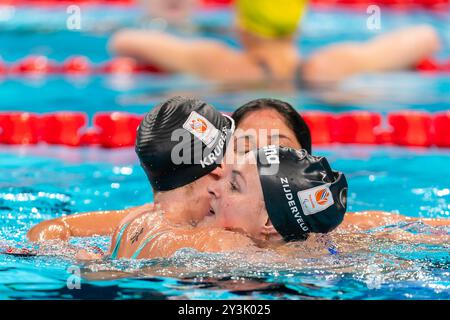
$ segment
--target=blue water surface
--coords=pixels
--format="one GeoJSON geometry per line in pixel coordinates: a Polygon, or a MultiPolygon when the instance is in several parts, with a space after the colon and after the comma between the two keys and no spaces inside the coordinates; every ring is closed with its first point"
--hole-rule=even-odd
{"type": "MultiPolygon", "coordinates": [[[[450,299],[450,258],[448,241],[434,244],[376,241],[368,234],[351,240],[357,248],[347,254],[318,256],[314,253],[292,257],[287,263],[276,260],[271,252],[261,252],[251,260],[243,253],[207,254],[184,248],[169,259],[83,263],[75,261],[70,247],[49,248],[49,255],[36,257],[17,257],[0,254],[0,299],[180,299],[450,299]],[[80,280],[80,289],[73,287],[80,280]]],[[[385,75],[365,75],[350,79],[337,88],[325,91],[297,91],[269,87],[253,88],[232,88],[184,75],[154,75],[69,77],[62,75],[35,77],[7,76],[0,80],[0,111],[21,110],[43,113],[60,110],[84,111],[92,116],[95,112],[115,110],[144,113],[164,98],[176,94],[195,94],[227,112],[255,97],[275,97],[289,101],[299,110],[347,111],[364,109],[386,113],[391,110],[410,109],[434,112],[450,108],[450,78],[446,75],[423,75],[412,71],[385,75]]],[[[41,221],[78,212],[126,208],[153,201],[150,188],[131,148],[113,150],[39,146],[0,146],[0,246],[28,246],[25,235],[28,228],[41,221]]],[[[346,173],[349,183],[348,211],[383,210],[413,217],[450,218],[450,151],[443,149],[349,146],[337,146],[315,148],[314,152],[328,157],[335,168],[346,173]]],[[[0,19],[0,56],[7,62],[14,62],[29,54],[42,54],[59,62],[74,54],[85,55],[98,64],[112,57],[105,47],[110,36],[119,27],[141,25],[137,8],[126,9],[95,7],[83,9],[83,28],[78,31],[67,31],[65,7],[42,9],[3,9],[0,19]]],[[[367,30],[365,13],[333,11],[310,11],[303,24],[298,44],[303,55],[308,56],[323,45],[346,40],[363,40],[404,25],[431,23],[441,35],[443,47],[438,57],[450,56],[449,16],[417,12],[402,14],[383,11],[382,30],[374,31],[367,30]]],[[[233,17],[229,11],[199,12],[195,24],[201,27],[183,36],[204,35],[238,45],[229,23],[233,17]]],[[[110,238],[71,239],[71,246],[97,245],[107,251],[110,238]]],[[[428,229],[416,224],[405,231],[412,233],[430,233],[428,229]]]]}
{"type": "MultiPolygon", "coordinates": [[[[0,255],[0,298],[44,298],[116,299],[134,298],[257,299],[450,299],[449,244],[391,243],[372,242],[368,239],[359,240],[365,248],[343,255],[314,257],[302,256],[291,258],[286,263],[270,262],[271,253],[262,253],[251,262],[239,253],[207,254],[187,249],[178,251],[173,258],[142,261],[124,261],[106,262],[86,265],[74,260],[70,252],[58,246],[58,255],[25,258],[0,255]],[[81,289],[68,289],[74,266],[81,269],[81,289]],[[123,279],[105,280],[111,272],[118,272],[123,279]]],[[[33,147],[15,147],[1,148],[0,161],[0,245],[26,245],[25,231],[40,221],[78,212],[116,209],[139,205],[152,200],[150,188],[131,148],[121,150],[75,149],[42,146],[33,147]]],[[[348,211],[383,210],[415,217],[449,218],[450,208],[450,186],[446,178],[450,173],[450,152],[441,150],[431,150],[350,146],[337,146],[315,150],[316,154],[328,156],[334,167],[346,173],[349,183],[348,211]]],[[[73,246],[98,245],[107,251],[109,243],[107,236],[72,240],[73,246]]]]}

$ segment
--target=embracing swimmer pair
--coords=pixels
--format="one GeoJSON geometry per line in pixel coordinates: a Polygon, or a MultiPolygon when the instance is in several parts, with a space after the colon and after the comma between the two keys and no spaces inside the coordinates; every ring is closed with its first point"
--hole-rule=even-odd
{"type": "MultiPolygon", "coordinates": [[[[113,235],[110,253],[111,258],[146,258],[171,256],[178,249],[189,247],[202,251],[214,252],[259,247],[280,247],[284,242],[305,240],[311,233],[327,233],[335,228],[352,230],[356,228],[362,230],[400,221],[410,221],[415,219],[386,213],[370,212],[344,215],[346,208],[347,185],[344,175],[331,169],[325,158],[311,156],[311,138],[308,127],[299,114],[287,103],[274,99],[257,99],[246,104],[234,112],[232,119],[219,113],[211,106],[200,100],[175,97],[157,106],[146,115],[139,127],[136,144],[136,152],[152,186],[154,195],[154,203],[124,210],[82,213],[42,222],[27,232],[31,241],[42,241],[54,239],[66,240],[70,237],[101,235],[113,235]],[[244,144],[244,152],[239,152],[239,144],[244,144]],[[256,135],[258,131],[266,132],[266,136],[256,135]],[[203,161],[212,155],[215,161],[203,161]]],[[[100,258],[95,254],[84,252],[78,258],[83,259],[100,258]]],[[[439,225],[446,222],[428,220],[428,224],[439,225]]]]}
{"type": "MultiPolygon", "coordinates": [[[[145,116],[138,129],[136,144],[136,152],[153,188],[155,204],[135,208],[118,223],[112,239],[111,258],[145,258],[170,255],[180,248],[189,247],[204,251],[221,251],[279,242],[305,240],[310,232],[326,233],[334,229],[342,222],[346,208],[346,194],[347,184],[343,174],[333,171],[325,158],[311,156],[306,150],[270,145],[257,149],[247,145],[248,151],[233,158],[235,140],[233,119],[218,112],[215,108],[200,100],[175,97],[157,106],[145,116]],[[181,149],[184,161],[175,165],[181,149]],[[174,141],[174,133],[188,134],[174,141]],[[215,160],[207,161],[212,154],[215,160]]],[[[58,223],[66,227],[70,224],[68,235],[102,234],[108,218],[103,212],[80,215],[72,219],[59,219],[58,223]],[[78,223],[84,218],[86,223],[78,223]]],[[[32,229],[29,234],[31,240],[40,240],[55,238],[51,233],[59,228],[56,222],[44,230],[32,229]]],[[[281,139],[298,139],[283,134],[281,139]]],[[[306,125],[297,133],[305,135],[306,125]]],[[[309,145],[311,139],[302,137],[309,145]]],[[[65,238],[66,234],[62,231],[61,238],[65,238]]]]}
{"type": "MultiPolygon", "coordinates": [[[[213,172],[215,176],[206,186],[209,198],[200,220],[188,227],[169,222],[160,215],[144,211],[129,219],[125,219],[113,238],[111,258],[125,257],[132,258],[167,256],[184,247],[190,247],[203,251],[215,251],[230,250],[253,246],[265,246],[275,243],[305,240],[310,232],[323,233],[331,231],[342,222],[346,208],[346,196],[347,184],[344,175],[332,170],[325,159],[309,155],[307,151],[272,145],[253,150],[230,160],[234,121],[230,118],[221,114],[211,106],[200,100],[174,98],[160,105],[147,114],[139,127],[136,145],[136,151],[155,193],[155,199],[162,193],[194,184],[213,172]],[[188,153],[187,161],[174,166],[175,149],[188,153]],[[181,128],[189,133],[187,138],[173,141],[173,132],[181,128]],[[221,144],[221,136],[225,131],[227,143],[221,144]],[[203,159],[208,159],[212,155],[216,161],[208,163],[203,159]],[[196,149],[199,155],[196,160],[196,149]]],[[[192,205],[186,201],[185,206],[192,205]]]]}

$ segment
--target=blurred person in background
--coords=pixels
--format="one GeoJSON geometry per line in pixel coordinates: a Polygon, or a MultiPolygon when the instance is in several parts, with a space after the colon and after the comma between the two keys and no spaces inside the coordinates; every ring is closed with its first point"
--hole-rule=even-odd
{"type": "Polygon", "coordinates": [[[119,55],[132,57],[144,63],[153,65],[166,71],[187,73],[213,80],[239,82],[294,82],[299,85],[316,85],[333,84],[353,75],[364,73],[385,72],[411,68],[440,49],[440,42],[436,32],[431,26],[425,25],[413,26],[378,36],[365,42],[354,42],[338,43],[319,50],[306,59],[301,58],[295,42],[298,29],[307,7],[308,0],[236,0],[236,29],[242,48],[237,50],[220,41],[205,39],[184,39],[164,32],[135,30],[129,29],[117,32],[109,42],[110,50],[119,55]]]}

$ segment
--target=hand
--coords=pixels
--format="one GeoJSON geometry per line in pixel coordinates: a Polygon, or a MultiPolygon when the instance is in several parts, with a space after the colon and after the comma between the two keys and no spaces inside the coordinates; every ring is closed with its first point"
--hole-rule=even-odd
{"type": "Polygon", "coordinates": [[[27,232],[27,236],[29,240],[33,242],[37,242],[49,240],[61,240],[66,241],[70,238],[71,234],[70,230],[66,224],[58,219],[44,221],[33,227],[27,232]]]}
{"type": "Polygon", "coordinates": [[[102,254],[98,253],[91,252],[85,249],[82,249],[78,251],[75,256],[75,259],[83,261],[100,260],[103,256],[102,254]]]}

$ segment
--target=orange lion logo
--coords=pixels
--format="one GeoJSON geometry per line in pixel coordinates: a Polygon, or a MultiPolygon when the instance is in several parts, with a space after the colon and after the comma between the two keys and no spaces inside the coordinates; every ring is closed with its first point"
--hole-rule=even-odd
{"type": "Polygon", "coordinates": [[[321,189],[317,191],[316,191],[315,195],[316,201],[319,205],[324,205],[328,202],[328,198],[330,195],[330,193],[325,189],[321,189]]]}
{"type": "Polygon", "coordinates": [[[208,126],[207,125],[202,119],[198,118],[196,119],[191,121],[190,125],[192,129],[199,133],[204,133],[207,129],[208,126]]]}

